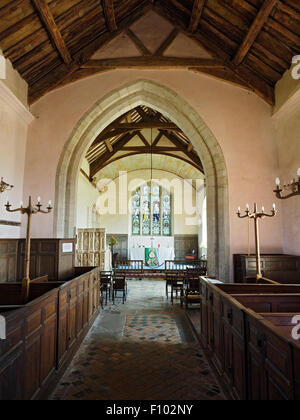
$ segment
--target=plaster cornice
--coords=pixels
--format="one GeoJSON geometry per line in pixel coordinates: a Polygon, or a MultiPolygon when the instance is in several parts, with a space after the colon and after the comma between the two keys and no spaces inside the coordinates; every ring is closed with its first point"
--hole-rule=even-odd
{"type": "Polygon", "coordinates": [[[13,111],[17,113],[24,122],[28,125],[35,120],[35,118],[31,113],[23,104],[12,92],[6,85],[3,81],[0,80],[0,99],[5,105],[10,107],[13,111]]]}

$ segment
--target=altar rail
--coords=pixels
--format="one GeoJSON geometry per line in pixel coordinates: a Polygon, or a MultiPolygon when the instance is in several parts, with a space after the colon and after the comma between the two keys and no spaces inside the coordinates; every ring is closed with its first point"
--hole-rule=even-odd
{"type": "Polygon", "coordinates": [[[50,390],[69,363],[99,312],[100,302],[100,270],[97,268],[85,273],[67,282],[33,282],[30,286],[30,298],[28,304],[22,305],[20,299],[21,289],[20,284],[0,284],[0,314],[5,318],[7,336],[6,340],[0,340],[0,400],[28,400],[45,398],[50,390]]]}
{"type": "Polygon", "coordinates": [[[200,339],[222,379],[227,384],[233,398],[243,400],[300,400],[300,343],[292,339],[292,329],[296,326],[292,322],[293,317],[300,314],[300,286],[295,285],[267,284],[213,284],[206,278],[201,278],[200,282],[201,288],[200,339]]]}
{"type": "Polygon", "coordinates": [[[204,270],[203,275],[207,274],[206,273],[207,267],[207,261],[205,260],[166,260],[165,263],[165,271],[183,271],[189,269],[204,270]]]}
{"type": "Polygon", "coordinates": [[[129,275],[132,276],[136,276],[143,275],[144,271],[144,262],[140,260],[117,260],[115,270],[114,270],[116,274],[123,274],[127,276],[129,275]]]}

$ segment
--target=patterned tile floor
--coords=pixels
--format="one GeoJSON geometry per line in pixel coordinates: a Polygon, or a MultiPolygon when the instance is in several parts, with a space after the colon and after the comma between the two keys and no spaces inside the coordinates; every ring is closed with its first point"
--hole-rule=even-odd
{"type": "Polygon", "coordinates": [[[221,400],[225,398],[216,377],[192,331],[185,315],[185,310],[180,308],[179,301],[173,307],[165,297],[165,282],[157,280],[130,280],[128,284],[129,292],[127,303],[123,305],[120,298],[115,305],[110,304],[104,308],[51,397],[55,400],[221,400]]]}

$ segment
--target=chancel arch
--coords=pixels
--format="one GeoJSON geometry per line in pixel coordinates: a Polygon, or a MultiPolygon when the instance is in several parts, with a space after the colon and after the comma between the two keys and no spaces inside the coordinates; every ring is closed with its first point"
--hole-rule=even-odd
{"type": "Polygon", "coordinates": [[[74,129],[72,134],[64,148],[57,170],[56,181],[56,211],[54,221],[54,236],[61,237],[73,236],[76,217],[76,195],[79,173],[82,162],[92,144],[107,127],[127,112],[139,106],[145,106],[157,111],[173,122],[189,139],[201,161],[206,178],[207,196],[208,240],[208,268],[210,275],[215,275],[222,280],[226,281],[229,277],[229,218],[227,169],[222,151],[215,137],[206,124],[190,105],[177,94],[168,88],[148,80],[138,80],[112,92],[97,102],[82,118],[74,129]]]}

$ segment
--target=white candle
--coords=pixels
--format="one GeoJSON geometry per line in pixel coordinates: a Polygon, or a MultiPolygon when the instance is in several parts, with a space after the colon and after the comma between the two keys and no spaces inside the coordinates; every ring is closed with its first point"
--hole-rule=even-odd
{"type": "Polygon", "coordinates": [[[20,201],[20,207],[23,208],[23,201],[20,201]]]}
{"type": "Polygon", "coordinates": [[[41,197],[39,195],[37,199],[38,203],[39,205],[41,201],[41,197]]]}
{"type": "Polygon", "coordinates": [[[50,199],[48,203],[49,207],[53,206],[52,205],[52,201],[50,199]]]}
{"type": "Polygon", "coordinates": [[[276,209],[276,204],[274,202],[273,207],[274,212],[276,209]]]}
{"type": "Polygon", "coordinates": [[[249,204],[247,202],[246,206],[246,210],[249,211],[249,204]]]}
{"type": "Polygon", "coordinates": [[[238,213],[241,213],[241,207],[238,207],[238,213]]]}
{"type": "Polygon", "coordinates": [[[297,173],[297,174],[300,179],[300,168],[298,168],[297,173]]]}
{"type": "Polygon", "coordinates": [[[264,213],[265,209],[263,205],[262,208],[262,213],[264,213]]]}
{"type": "Polygon", "coordinates": [[[280,180],[277,176],[275,183],[276,181],[276,186],[278,186],[279,188],[280,184],[280,180]]]}
{"type": "Polygon", "coordinates": [[[11,204],[10,203],[8,197],[6,201],[7,205],[11,204]]]}

